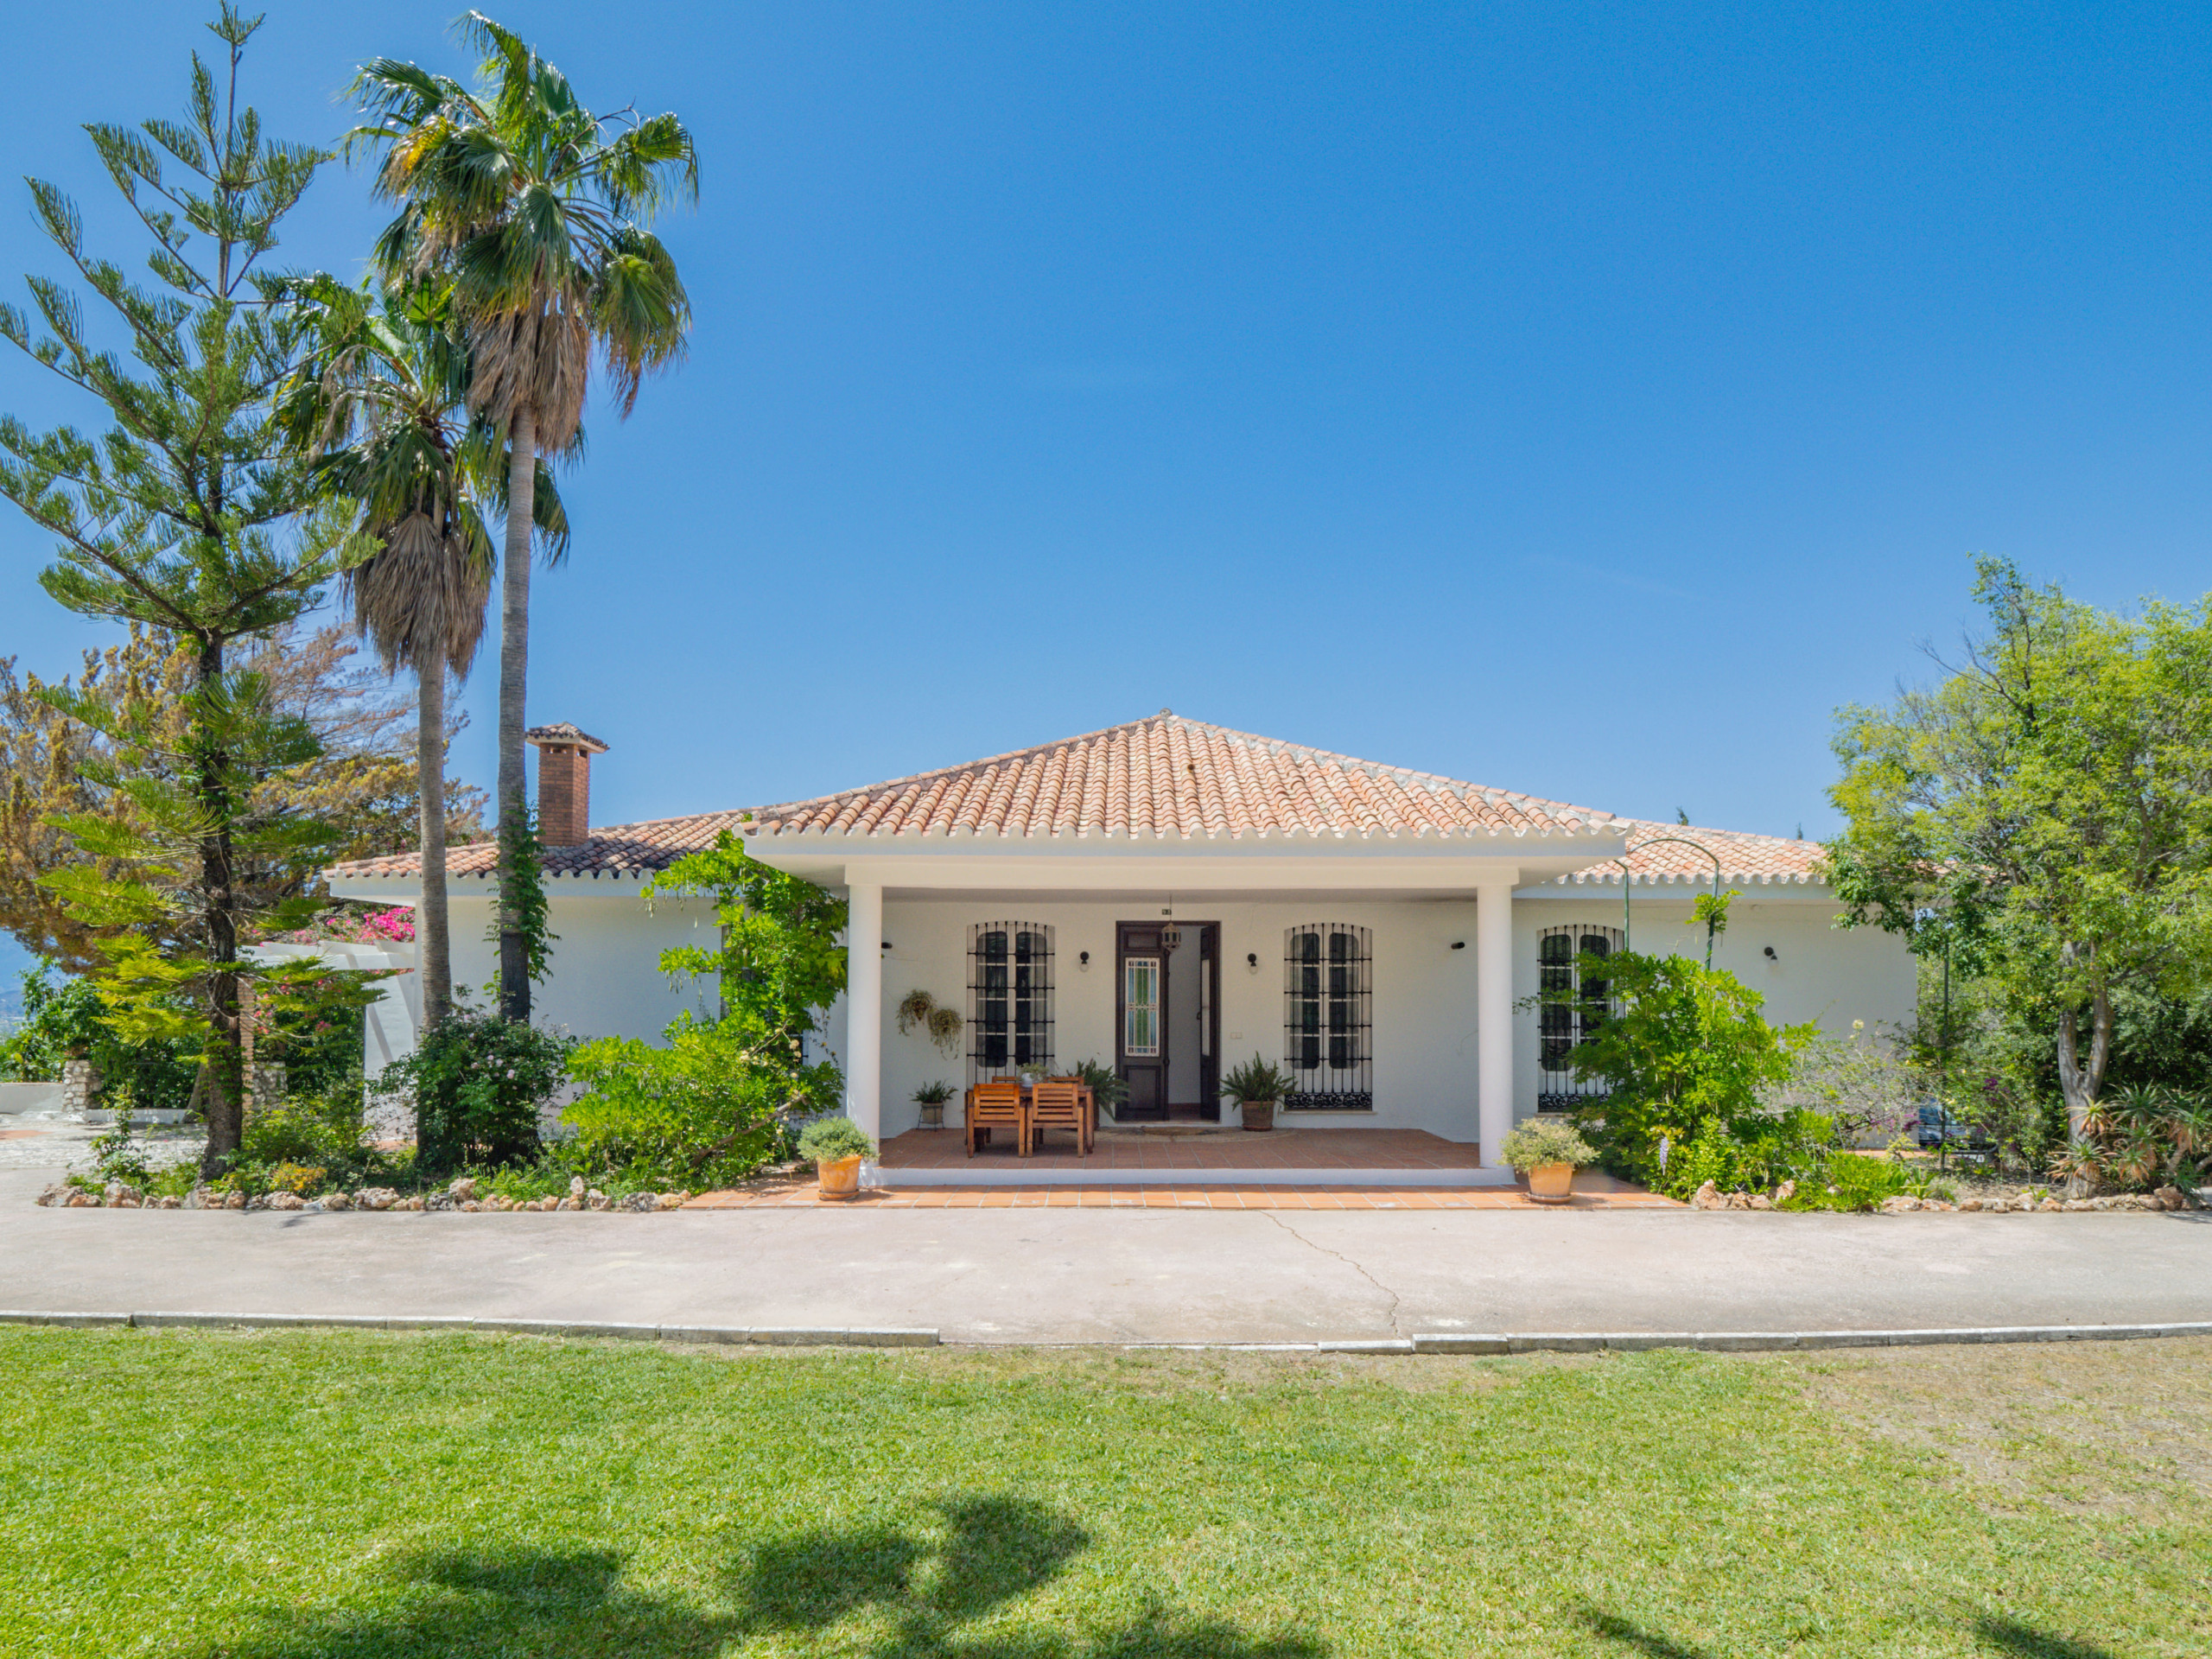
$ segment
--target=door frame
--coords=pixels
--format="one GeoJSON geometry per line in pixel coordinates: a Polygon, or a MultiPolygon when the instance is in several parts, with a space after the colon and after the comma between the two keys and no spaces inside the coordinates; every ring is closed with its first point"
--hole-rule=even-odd
{"type": "MultiPolygon", "coordinates": [[[[1220,1122],[1221,1000],[1222,925],[1219,921],[1163,918],[1156,921],[1116,921],[1114,959],[1116,1074],[1128,1082],[1131,1063],[1127,1053],[1127,960],[1131,957],[1156,958],[1160,963],[1158,1002],[1161,1051],[1156,1062],[1160,1078],[1158,1107],[1124,1107],[1115,1114],[1117,1119],[1135,1122],[1167,1122],[1173,1108],[1166,1081],[1177,1034],[1168,1014],[1172,975],[1170,954],[1160,949],[1157,937],[1170,919],[1185,932],[1186,944],[1194,931],[1199,950],[1200,1010],[1208,1025],[1199,1058],[1200,1120],[1220,1122]]],[[[1149,1069],[1156,1063],[1147,1059],[1135,1063],[1149,1069]]]]}

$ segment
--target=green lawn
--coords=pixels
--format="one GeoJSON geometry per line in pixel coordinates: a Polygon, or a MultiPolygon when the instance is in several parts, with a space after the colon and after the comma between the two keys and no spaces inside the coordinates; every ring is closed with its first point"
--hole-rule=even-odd
{"type": "Polygon", "coordinates": [[[1611,1655],[2200,1655],[2212,1649],[2212,1344],[2169,1343],[1837,1357],[1332,1360],[1266,1356],[696,1351],[492,1337],[84,1332],[0,1329],[0,1654],[180,1652],[245,1656],[834,1654],[1071,1659],[1090,1656],[1611,1655]]]}

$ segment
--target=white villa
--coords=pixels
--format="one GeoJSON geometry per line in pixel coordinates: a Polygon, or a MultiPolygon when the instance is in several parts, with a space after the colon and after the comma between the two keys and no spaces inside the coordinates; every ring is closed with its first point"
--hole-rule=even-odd
{"type": "MultiPolygon", "coordinates": [[[[730,830],[758,859],[849,897],[850,988],[827,1038],[847,1069],[849,1116],[886,1138],[915,1127],[917,1087],[1100,1060],[1128,1083],[1122,1122],[1218,1119],[1221,1070],[1256,1053],[1296,1079],[1278,1125],[1424,1131],[1459,1147],[1470,1181],[1504,1179],[1494,1151],[1511,1123],[1576,1094],[1565,1058],[1582,1033],[1580,1007],[1528,1006],[1540,987],[1568,988],[1583,950],[1703,951],[1704,931],[1684,925],[1698,893],[1738,891],[1714,959],[1764,996],[1770,1019],[1844,1031],[1909,1019],[1916,976],[1902,943],[1875,930],[1839,931],[1813,842],[1639,821],[1230,731],[1165,712],[1084,736],[802,802],[588,830],[588,767],[603,746],[570,726],[534,729],[556,954],[537,1013],[581,1034],[657,1037],[677,1010],[711,994],[661,976],[657,955],[713,923],[707,906],[642,901],[645,880],[730,830]],[[896,1027],[897,1003],[917,988],[965,1016],[957,1054],[896,1027]]],[[[452,854],[451,910],[455,982],[480,986],[495,975],[487,926],[493,849],[479,843],[452,854]]],[[[330,873],[336,897],[404,906],[417,898],[419,868],[412,855],[361,861],[330,873]]]]}

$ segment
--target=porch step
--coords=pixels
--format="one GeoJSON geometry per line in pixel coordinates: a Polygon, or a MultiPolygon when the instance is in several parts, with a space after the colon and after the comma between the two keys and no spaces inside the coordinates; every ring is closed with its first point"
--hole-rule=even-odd
{"type": "Polygon", "coordinates": [[[1117,1167],[1101,1160],[1083,1160],[1077,1166],[1037,1167],[1035,1160],[995,1159],[962,1166],[877,1166],[864,1171],[864,1183],[875,1187],[1159,1186],[1175,1185],[1212,1187],[1255,1185],[1395,1187],[1435,1189],[1514,1185],[1516,1179],[1510,1170],[1468,1166],[1392,1167],[1117,1167]]]}

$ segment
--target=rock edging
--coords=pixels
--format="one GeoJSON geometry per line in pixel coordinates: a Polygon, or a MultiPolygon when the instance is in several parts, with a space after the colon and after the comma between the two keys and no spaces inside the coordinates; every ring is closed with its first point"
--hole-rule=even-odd
{"type": "Polygon", "coordinates": [[[187,1195],[149,1198],[139,1188],[120,1181],[109,1181],[99,1195],[65,1182],[43,1188],[34,1201],[41,1206],[316,1213],[360,1211],[384,1212],[533,1213],[582,1211],[645,1213],[678,1210],[693,1196],[688,1190],[632,1193],[616,1198],[588,1186],[581,1177],[571,1178],[568,1196],[517,1200],[483,1192],[475,1178],[461,1177],[442,1191],[404,1196],[396,1189],[383,1185],[307,1197],[289,1191],[249,1195],[200,1185],[187,1195]]]}
{"type": "MultiPolygon", "coordinates": [[[[2050,1194],[2038,1200],[2033,1194],[1986,1200],[1971,1196],[1955,1202],[1898,1194],[1880,1201],[1878,1213],[1943,1212],[1981,1214],[2184,1211],[2208,1207],[2204,1198],[2167,1185],[2149,1194],[2133,1193],[2085,1198],[2063,1198],[2050,1194]]],[[[1719,1192],[1714,1181],[1707,1181],[1690,1199],[1691,1208],[1706,1211],[1734,1210],[1773,1211],[1795,1194],[1796,1183],[1785,1181],[1770,1193],[1719,1192]]]]}

